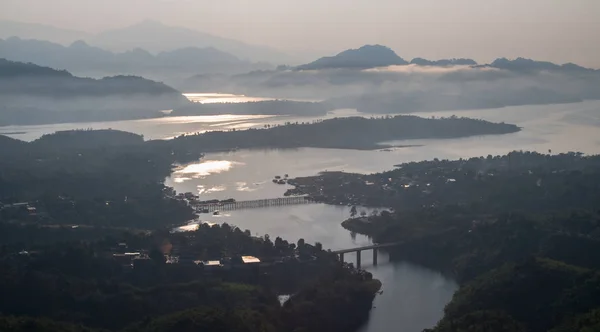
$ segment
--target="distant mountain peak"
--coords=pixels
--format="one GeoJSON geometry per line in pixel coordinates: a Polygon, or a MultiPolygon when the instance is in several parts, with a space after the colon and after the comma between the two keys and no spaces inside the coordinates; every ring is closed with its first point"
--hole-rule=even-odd
{"type": "Polygon", "coordinates": [[[395,65],[404,65],[409,63],[397,55],[391,48],[381,45],[365,45],[357,49],[349,49],[330,57],[323,57],[311,63],[296,67],[300,70],[322,69],[345,68],[358,68],[362,69],[395,65]]]}
{"type": "Polygon", "coordinates": [[[144,20],[139,22],[131,25],[126,28],[127,29],[141,28],[142,29],[156,29],[173,28],[157,20],[151,19],[146,19],[144,20]]]}
{"type": "Polygon", "coordinates": [[[153,20],[145,20],[126,27],[105,31],[95,36],[90,39],[91,44],[116,52],[123,52],[138,47],[153,53],[157,53],[190,47],[197,47],[201,48],[212,47],[225,52],[234,54],[243,59],[254,61],[285,62],[289,57],[268,47],[247,44],[243,42],[213,35],[185,27],[166,24],[153,20]]]}
{"type": "Polygon", "coordinates": [[[489,66],[495,68],[516,71],[528,72],[547,71],[571,71],[590,72],[594,72],[594,69],[587,68],[571,63],[567,63],[561,65],[546,61],[540,61],[522,57],[518,57],[515,59],[510,59],[503,57],[504,58],[499,58],[493,61],[489,66]]]}
{"type": "Polygon", "coordinates": [[[472,59],[458,58],[434,60],[429,60],[421,58],[415,58],[410,61],[411,64],[422,66],[436,66],[440,67],[451,66],[476,66],[477,62],[472,59]]]}
{"type": "Polygon", "coordinates": [[[84,41],[82,40],[76,40],[78,41],[74,41],[69,47],[76,48],[86,48],[90,46],[84,41]]]}
{"type": "Polygon", "coordinates": [[[59,43],[63,45],[67,45],[78,39],[87,39],[91,36],[84,32],[60,28],[41,24],[20,22],[8,20],[0,20],[0,38],[8,38],[12,36],[18,36],[23,39],[47,40],[52,42],[59,43]]]}
{"type": "MultiPolygon", "coordinates": [[[[364,45],[354,51],[359,51],[376,50],[390,52],[395,53],[391,48],[383,45],[377,44],[366,44],[368,45],[364,45]]],[[[353,49],[352,49],[349,49],[344,52],[353,51],[353,49]]]]}
{"type": "Polygon", "coordinates": [[[161,22],[157,20],[153,19],[146,19],[144,20],[139,22],[138,24],[141,25],[156,25],[161,26],[165,25],[161,22]]]}

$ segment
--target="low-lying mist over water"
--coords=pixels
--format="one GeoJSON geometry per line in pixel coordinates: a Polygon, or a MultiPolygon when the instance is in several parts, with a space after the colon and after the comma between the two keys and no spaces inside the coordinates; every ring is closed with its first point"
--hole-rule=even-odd
{"type": "Polygon", "coordinates": [[[512,60],[500,58],[488,64],[479,64],[469,59],[454,59],[431,61],[423,59],[404,60],[391,49],[380,45],[367,45],[357,49],[352,49],[299,66],[281,66],[273,70],[254,71],[237,74],[190,74],[187,78],[175,80],[163,76],[168,84],[135,76],[118,76],[94,79],[75,76],[67,71],[13,61],[1,60],[0,93],[5,101],[0,118],[0,125],[107,121],[188,115],[259,114],[306,116],[324,115],[328,112],[343,108],[355,109],[364,114],[389,114],[454,110],[496,108],[509,106],[568,103],[600,99],[600,71],[571,64],[558,64],[521,58],[512,60]],[[211,93],[190,93],[190,91],[214,91],[211,93]],[[177,89],[188,92],[185,99],[177,89]]]}

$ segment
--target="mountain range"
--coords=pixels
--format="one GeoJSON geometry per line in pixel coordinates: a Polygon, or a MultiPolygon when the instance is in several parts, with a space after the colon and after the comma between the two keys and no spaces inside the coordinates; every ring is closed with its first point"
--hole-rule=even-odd
{"type": "Polygon", "coordinates": [[[415,58],[409,63],[422,66],[448,66],[463,65],[472,66],[477,65],[476,61],[472,59],[458,58],[460,59],[449,59],[433,60],[429,60],[422,58],[415,58]]]}
{"type": "Polygon", "coordinates": [[[475,60],[462,58],[456,59],[451,59],[429,60],[422,58],[415,58],[409,62],[397,55],[393,50],[388,47],[380,45],[366,45],[356,49],[348,49],[334,56],[328,56],[320,58],[312,62],[294,67],[297,70],[345,69],[365,69],[398,65],[403,65],[436,66],[440,67],[453,66],[461,66],[486,67],[523,72],[535,72],[544,70],[551,71],[568,71],[591,72],[596,70],[569,63],[560,65],[549,62],[533,60],[520,57],[513,60],[503,58],[499,58],[489,64],[483,65],[479,65],[475,60]]]}
{"type": "Polygon", "coordinates": [[[126,76],[122,75],[97,79],[77,77],[65,70],[58,70],[29,63],[15,62],[0,58],[0,95],[47,95],[54,98],[72,98],[84,96],[103,96],[136,94],[159,95],[181,95],[178,91],[162,83],[135,76],[126,76]]]}
{"type": "Polygon", "coordinates": [[[172,109],[190,103],[180,92],[162,83],[134,76],[117,76],[98,79],[77,77],[64,70],[58,70],[29,63],[16,62],[0,59],[0,121],[0,125],[56,123],[64,122],[101,121],[155,117],[161,115],[160,111],[172,109]]]}
{"type": "Polygon", "coordinates": [[[125,52],[137,48],[141,48],[153,53],[156,53],[191,47],[202,48],[213,47],[225,52],[234,54],[243,60],[256,62],[261,61],[276,63],[286,63],[293,61],[291,57],[283,53],[268,47],[248,44],[240,41],[221,37],[186,28],[165,25],[157,21],[147,20],[127,27],[105,31],[98,34],[91,34],[74,30],[62,29],[50,26],[4,20],[0,20],[0,38],[18,37],[26,39],[46,40],[64,45],[68,45],[78,40],[83,40],[93,45],[115,52],[125,52]]]}
{"type": "Polygon", "coordinates": [[[170,114],[175,116],[186,115],[249,114],[324,115],[328,110],[325,104],[309,102],[297,102],[285,100],[275,100],[239,103],[225,103],[209,104],[193,103],[175,89],[165,84],[136,76],[126,76],[122,75],[98,79],[78,77],[65,70],[58,70],[29,63],[15,62],[0,58],[0,126],[13,125],[25,125],[74,122],[112,121],[161,117],[170,114]]]}
{"type": "Polygon", "coordinates": [[[568,63],[560,65],[545,61],[539,61],[520,57],[513,60],[505,58],[498,58],[490,64],[485,66],[501,69],[524,72],[549,71],[560,71],[583,72],[590,72],[599,71],[590,68],[586,68],[572,63],[568,63]]]}
{"type": "Polygon", "coordinates": [[[189,47],[162,52],[155,55],[146,50],[139,48],[120,53],[114,53],[98,47],[90,46],[86,42],[79,40],[67,46],[46,41],[32,40],[26,40],[15,37],[11,37],[5,40],[0,39],[0,58],[16,61],[29,62],[44,66],[69,70],[77,75],[88,76],[99,76],[123,74],[130,74],[161,78],[170,77],[180,75],[189,76],[189,73],[218,73],[231,74],[273,68],[269,65],[264,63],[253,63],[239,59],[235,56],[212,47],[199,48],[195,47],[189,47]]]}
{"type": "Polygon", "coordinates": [[[46,40],[65,45],[69,44],[77,40],[89,40],[93,35],[80,31],[67,29],[63,29],[48,25],[21,22],[6,20],[0,20],[0,38],[18,37],[28,39],[46,40]]]}

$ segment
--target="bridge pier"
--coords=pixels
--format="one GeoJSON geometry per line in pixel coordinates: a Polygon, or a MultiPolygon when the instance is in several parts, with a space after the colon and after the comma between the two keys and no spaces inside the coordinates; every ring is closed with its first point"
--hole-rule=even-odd
{"type": "Polygon", "coordinates": [[[384,248],[396,247],[403,244],[405,242],[395,242],[391,243],[375,244],[361,247],[331,251],[339,256],[341,261],[343,261],[345,253],[349,253],[356,252],[356,268],[361,269],[361,252],[365,250],[373,250],[373,266],[376,266],[378,263],[378,250],[384,248]]]}
{"type": "Polygon", "coordinates": [[[378,250],[379,249],[375,248],[373,250],[373,265],[376,266],[377,266],[378,262],[378,250]]]}

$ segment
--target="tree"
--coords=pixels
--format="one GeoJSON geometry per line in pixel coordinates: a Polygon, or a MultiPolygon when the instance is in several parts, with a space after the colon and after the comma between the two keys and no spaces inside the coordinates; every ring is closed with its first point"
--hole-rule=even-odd
{"type": "Polygon", "coordinates": [[[360,213],[361,217],[366,217],[367,216],[367,212],[364,210],[363,209],[360,213]]]}
{"type": "Polygon", "coordinates": [[[352,219],[353,218],[356,217],[357,213],[357,209],[356,206],[352,206],[350,211],[350,215],[352,219]]]}

